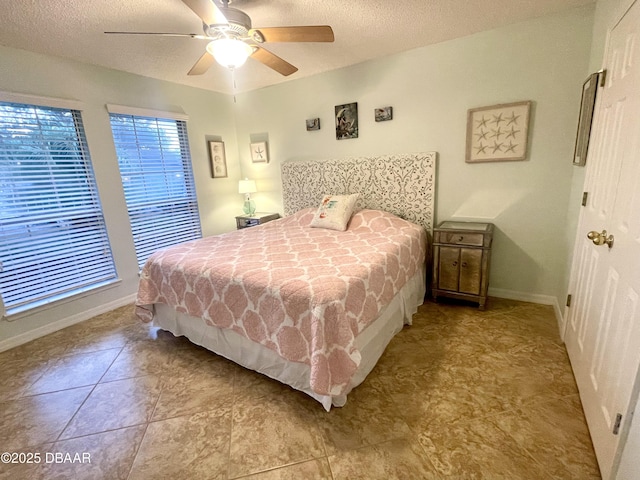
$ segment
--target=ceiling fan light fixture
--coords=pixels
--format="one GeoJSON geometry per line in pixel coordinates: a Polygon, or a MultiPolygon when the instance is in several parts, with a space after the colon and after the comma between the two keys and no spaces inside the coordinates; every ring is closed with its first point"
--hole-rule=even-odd
{"type": "Polygon", "coordinates": [[[240,40],[232,38],[223,38],[212,41],[206,46],[206,50],[212,55],[219,64],[227,68],[232,69],[238,68],[242,66],[253,52],[253,48],[251,46],[240,40]]]}

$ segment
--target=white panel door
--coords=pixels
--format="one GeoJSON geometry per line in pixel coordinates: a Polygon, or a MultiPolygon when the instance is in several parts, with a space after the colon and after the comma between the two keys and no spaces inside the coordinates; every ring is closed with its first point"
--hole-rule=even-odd
{"type": "Polygon", "coordinates": [[[571,286],[573,300],[566,327],[565,339],[602,475],[606,479],[613,478],[631,418],[631,405],[635,404],[640,357],[640,73],[640,0],[637,0],[610,32],[605,60],[606,84],[599,90],[584,188],[588,193],[587,204],[582,210],[575,247],[571,286]],[[611,248],[601,240],[613,239],[611,248]],[[621,418],[619,429],[615,426],[619,414],[621,418]],[[586,237],[593,230],[592,239],[586,237]]]}

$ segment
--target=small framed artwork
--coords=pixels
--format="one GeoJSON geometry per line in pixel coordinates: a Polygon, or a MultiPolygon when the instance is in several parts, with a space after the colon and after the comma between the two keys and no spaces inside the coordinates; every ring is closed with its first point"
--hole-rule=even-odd
{"type": "Polygon", "coordinates": [[[255,143],[251,143],[250,147],[251,149],[251,158],[253,163],[268,163],[268,159],[267,142],[257,142],[255,143]]]}
{"type": "Polygon", "coordinates": [[[385,107],[379,108],[374,109],[374,113],[375,121],[378,122],[388,121],[393,119],[393,107],[389,106],[385,107]]]}
{"type": "Polygon", "coordinates": [[[335,106],[336,140],[358,138],[358,113],[357,102],[335,106]]]}
{"type": "Polygon", "coordinates": [[[208,144],[211,169],[212,178],[223,178],[228,176],[224,143],[220,141],[209,141],[208,144]]]}
{"type": "Polygon", "coordinates": [[[573,165],[580,166],[584,166],[586,162],[595,103],[601,72],[597,72],[589,76],[583,84],[582,89],[582,93],[577,132],[573,160],[573,165]]]}
{"type": "Polygon", "coordinates": [[[320,130],[320,119],[318,118],[314,118],[312,119],[307,119],[306,122],[306,129],[307,131],[311,131],[320,130]]]}
{"type": "Polygon", "coordinates": [[[501,104],[467,110],[466,162],[471,163],[504,161],[517,161],[526,159],[527,152],[529,121],[531,101],[524,101],[515,103],[501,104]]]}

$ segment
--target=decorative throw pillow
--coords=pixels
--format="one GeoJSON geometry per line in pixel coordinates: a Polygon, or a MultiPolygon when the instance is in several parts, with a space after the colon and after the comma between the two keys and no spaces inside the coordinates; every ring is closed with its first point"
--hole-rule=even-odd
{"type": "Polygon", "coordinates": [[[359,194],[352,194],[350,195],[324,195],[322,201],[311,222],[310,226],[335,230],[342,231],[346,230],[349,221],[354,211],[359,194]]]}

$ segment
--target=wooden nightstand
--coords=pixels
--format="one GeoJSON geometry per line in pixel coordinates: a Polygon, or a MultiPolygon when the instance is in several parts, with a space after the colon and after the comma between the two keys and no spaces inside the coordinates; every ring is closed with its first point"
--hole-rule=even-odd
{"type": "Polygon", "coordinates": [[[481,310],[485,309],[489,279],[489,266],[494,225],[490,223],[482,223],[451,221],[445,221],[434,229],[434,255],[432,296],[437,301],[438,296],[443,296],[478,302],[481,310]]]}
{"type": "Polygon", "coordinates": [[[280,218],[280,215],[277,213],[273,213],[257,212],[251,216],[247,215],[237,216],[236,217],[237,230],[263,224],[270,221],[280,218]]]}

